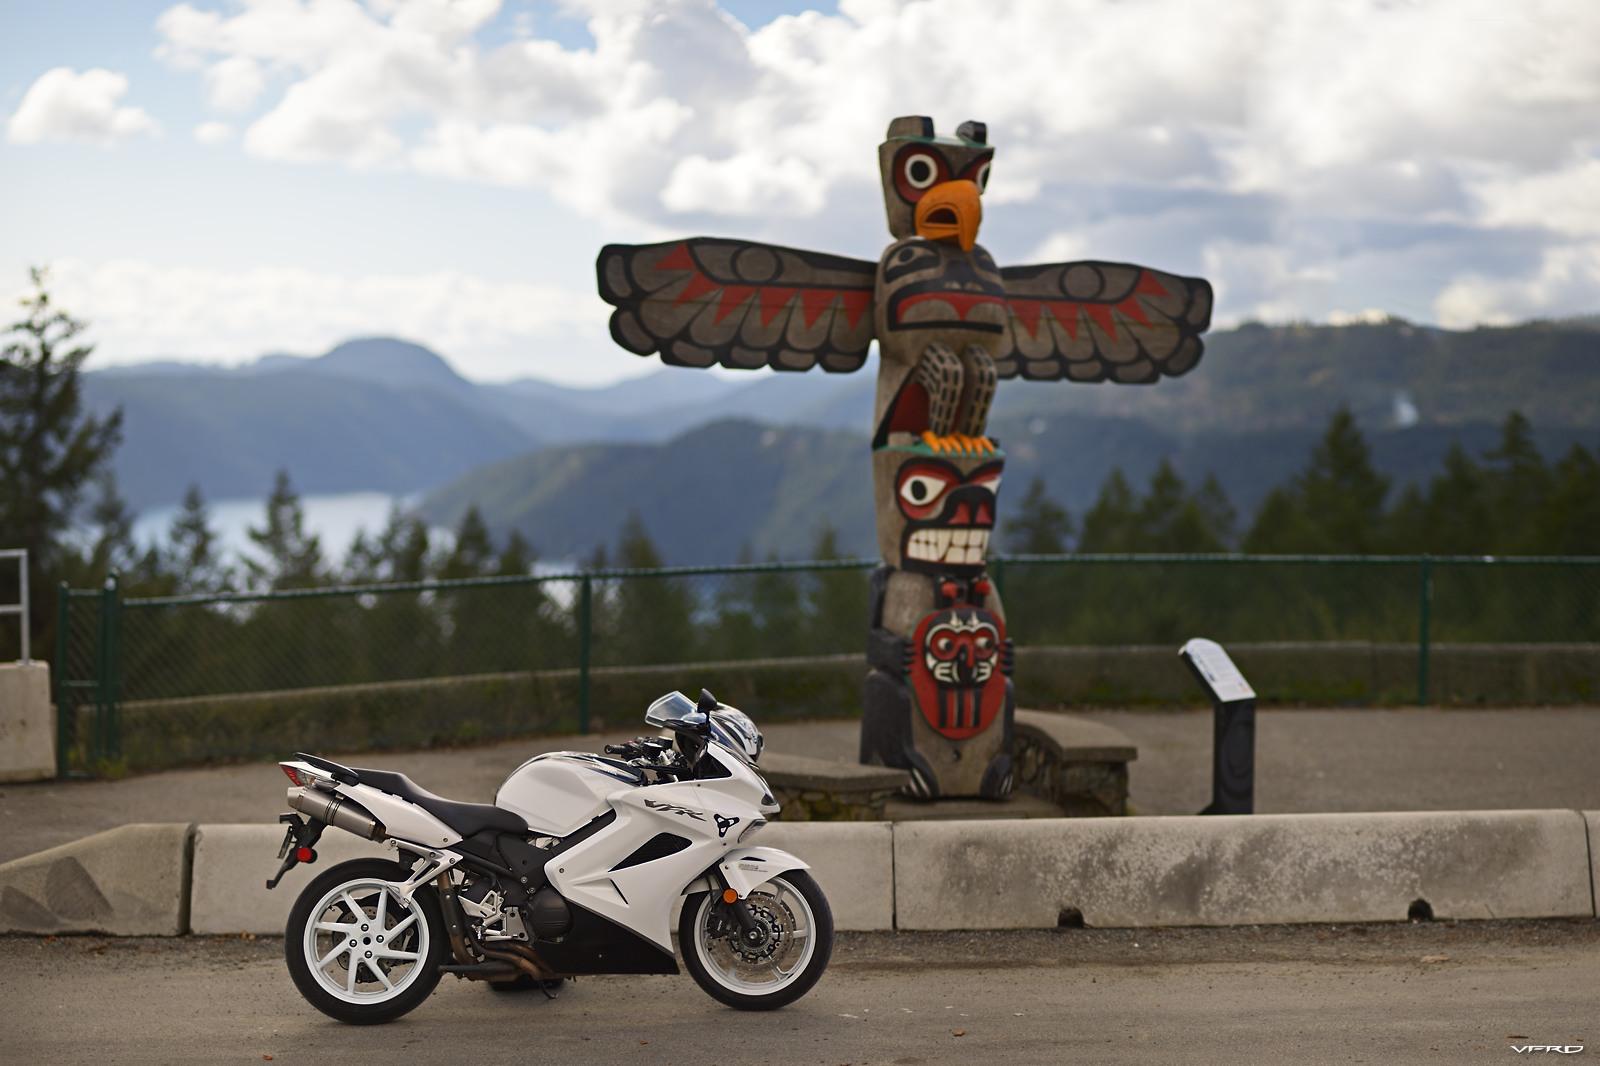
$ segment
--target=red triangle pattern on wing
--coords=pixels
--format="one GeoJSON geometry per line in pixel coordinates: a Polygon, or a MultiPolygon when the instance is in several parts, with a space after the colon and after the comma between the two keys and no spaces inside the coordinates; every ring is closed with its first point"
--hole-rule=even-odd
{"type": "Polygon", "coordinates": [[[773,286],[721,283],[705,275],[695,263],[687,241],[675,245],[655,263],[658,270],[683,271],[690,275],[674,298],[674,303],[687,303],[720,289],[712,322],[719,323],[756,294],[755,308],[762,326],[766,326],[799,295],[803,324],[809,328],[838,300],[849,327],[853,329],[872,305],[873,291],[867,288],[836,289],[819,287],[773,286]]]}
{"type": "Polygon", "coordinates": [[[1138,297],[1144,295],[1166,297],[1169,291],[1148,271],[1143,271],[1131,294],[1114,303],[1081,302],[1068,300],[1055,300],[1022,296],[1009,296],[1007,301],[1017,322],[1032,337],[1038,337],[1042,313],[1047,309],[1052,318],[1063,326],[1071,339],[1076,340],[1081,316],[1086,316],[1114,341],[1117,336],[1117,318],[1119,314],[1145,326],[1151,325],[1148,314],[1138,297]]]}

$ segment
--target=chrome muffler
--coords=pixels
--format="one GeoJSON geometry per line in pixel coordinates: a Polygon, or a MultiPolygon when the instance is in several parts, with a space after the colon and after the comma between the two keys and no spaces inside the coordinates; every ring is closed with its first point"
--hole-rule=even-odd
{"type": "Polygon", "coordinates": [[[364,808],[342,795],[309,787],[290,787],[287,791],[287,803],[291,808],[316,820],[367,839],[380,841],[386,838],[385,827],[364,808]]]}

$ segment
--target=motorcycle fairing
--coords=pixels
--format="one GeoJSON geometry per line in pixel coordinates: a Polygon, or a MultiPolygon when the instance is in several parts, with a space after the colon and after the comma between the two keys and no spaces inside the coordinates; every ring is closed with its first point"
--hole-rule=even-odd
{"type": "Polygon", "coordinates": [[[718,867],[728,884],[742,899],[775,876],[795,869],[810,869],[809,865],[792,854],[770,847],[738,848],[724,856],[718,867]]]}
{"type": "Polygon", "coordinates": [[[741,760],[712,746],[711,755],[727,769],[729,777],[667,783],[619,790],[606,799],[616,812],[615,823],[549,860],[545,867],[546,878],[569,903],[634,932],[665,951],[672,952],[671,925],[673,908],[686,886],[737,851],[737,832],[719,832],[718,816],[746,827],[778,809],[776,804],[757,808],[742,796],[765,794],[766,786],[741,760]],[[622,862],[659,834],[671,834],[689,840],[689,845],[652,859],[623,867],[622,862]]]}

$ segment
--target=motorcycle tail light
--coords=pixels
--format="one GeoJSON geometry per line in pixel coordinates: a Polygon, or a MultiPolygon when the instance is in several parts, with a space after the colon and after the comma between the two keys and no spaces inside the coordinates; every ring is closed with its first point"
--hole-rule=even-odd
{"type": "Polygon", "coordinates": [[[280,768],[292,783],[297,786],[304,786],[312,784],[309,779],[303,779],[301,775],[290,765],[286,763],[279,763],[280,768]]]}

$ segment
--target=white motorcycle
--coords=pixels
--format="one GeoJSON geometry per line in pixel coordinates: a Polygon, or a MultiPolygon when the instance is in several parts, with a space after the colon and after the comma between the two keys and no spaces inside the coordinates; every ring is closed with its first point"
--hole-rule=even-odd
{"type": "Polygon", "coordinates": [[[328,825],[397,847],[399,861],[363,859],[338,864],[313,880],[299,896],[287,922],[285,952],[290,975],[307,1001],[330,1017],[356,1024],[389,1022],[421,1004],[445,973],[507,987],[553,988],[575,975],[678,973],[671,935],[671,910],[682,897],[677,943],[691,976],[713,998],[739,1009],[770,1010],[795,1001],[817,983],[832,953],[831,908],[802,860],[780,850],[746,845],[779,807],[755,767],[764,740],[749,717],[703,692],[699,704],[674,691],[649,706],[645,723],[673,734],[605,747],[610,757],[570,751],[540,755],[519,766],[501,786],[492,805],[455,802],[427,792],[401,774],[346,766],[304,753],[280,765],[292,782],[282,864],[269,889],[295,864],[316,862],[316,842],[328,825]]]}

